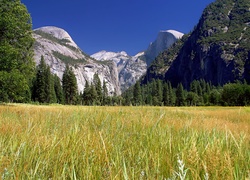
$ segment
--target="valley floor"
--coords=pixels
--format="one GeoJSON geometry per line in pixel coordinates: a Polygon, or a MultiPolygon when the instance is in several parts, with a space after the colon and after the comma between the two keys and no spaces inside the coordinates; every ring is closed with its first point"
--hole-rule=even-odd
{"type": "Polygon", "coordinates": [[[49,106],[40,106],[21,104],[0,105],[0,174],[2,179],[133,179],[232,179],[245,179],[250,178],[250,107],[94,107],[53,105],[49,106]]]}

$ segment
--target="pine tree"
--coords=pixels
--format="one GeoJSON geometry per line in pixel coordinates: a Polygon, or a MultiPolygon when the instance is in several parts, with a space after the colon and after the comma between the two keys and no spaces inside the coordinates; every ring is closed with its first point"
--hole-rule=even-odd
{"type": "Polygon", "coordinates": [[[91,105],[99,105],[98,94],[96,90],[96,88],[94,84],[92,83],[91,82],[90,89],[91,105]]]}
{"type": "Polygon", "coordinates": [[[176,91],[176,106],[184,106],[185,105],[185,101],[184,90],[182,84],[180,84],[182,83],[178,84],[176,91]]]}
{"type": "Polygon", "coordinates": [[[68,104],[76,104],[77,102],[78,96],[77,81],[72,68],[69,67],[69,65],[66,65],[65,72],[64,70],[63,76],[62,83],[64,95],[65,103],[68,104]]]}
{"type": "Polygon", "coordinates": [[[44,58],[45,57],[41,56],[41,60],[38,66],[37,67],[35,80],[33,84],[33,92],[32,99],[41,103],[54,103],[57,101],[54,84],[54,76],[51,72],[49,66],[45,64],[44,58]]]}
{"type": "Polygon", "coordinates": [[[140,85],[139,81],[137,82],[136,83],[134,87],[133,96],[134,105],[136,105],[137,106],[142,104],[142,97],[141,92],[142,94],[140,85]]]}
{"type": "Polygon", "coordinates": [[[52,76],[54,77],[54,89],[56,96],[56,102],[60,104],[64,104],[64,100],[63,91],[60,78],[56,75],[52,76]]]}
{"type": "Polygon", "coordinates": [[[30,89],[31,82],[34,76],[35,68],[35,64],[33,58],[33,47],[34,40],[32,36],[32,29],[31,18],[28,12],[26,7],[18,0],[2,0],[0,3],[0,58],[0,84],[1,88],[0,93],[0,100],[5,101],[24,102],[29,99],[30,89]]]}
{"type": "Polygon", "coordinates": [[[156,94],[157,97],[158,105],[161,106],[163,102],[163,88],[162,81],[158,79],[157,82],[157,96],[156,94]]]}
{"type": "Polygon", "coordinates": [[[52,74],[50,70],[50,68],[47,64],[46,66],[45,75],[45,83],[46,81],[45,91],[47,95],[47,98],[46,102],[49,103],[55,103],[56,101],[56,95],[54,87],[54,79],[52,74]]]}
{"type": "Polygon", "coordinates": [[[47,67],[43,56],[41,56],[41,59],[39,65],[37,67],[36,74],[36,78],[34,83],[33,94],[33,100],[41,103],[45,103],[47,102],[48,92],[46,92],[46,88],[47,84],[46,79],[46,73],[47,67]]]}
{"type": "Polygon", "coordinates": [[[168,82],[169,93],[168,93],[170,97],[170,103],[169,101],[170,105],[169,103],[170,106],[174,106],[176,101],[176,95],[174,91],[170,82],[168,82]]]}
{"type": "Polygon", "coordinates": [[[102,94],[102,105],[106,105],[107,103],[108,91],[107,87],[106,82],[107,81],[103,80],[102,94]]]}
{"type": "Polygon", "coordinates": [[[102,95],[103,97],[102,92],[102,85],[99,77],[97,73],[95,73],[93,77],[93,84],[96,90],[97,96],[95,102],[96,105],[101,105],[102,99],[102,95]]]}
{"type": "Polygon", "coordinates": [[[83,95],[82,96],[84,106],[85,105],[91,105],[92,103],[91,95],[90,90],[91,90],[90,87],[89,83],[86,79],[83,95]]]}
{"type": "MultiPolygon", "coordinates": [[[[132,105],[133,101],[133,88],[131,87],[128,89],[123,93],[124,103],[125,106],[129,106],[132,105]]],[[[110,104],[110,100],[109,103],[107,104],[110,104]]],[[[108,98],[109,100],[111,99],[109,98],[108,98]]]]}
{"type": "Polygon", "coordinates": [[[163,93],[164,91],[163,96],[163,101],[165,106],[169,106],[170,104],[170,92],[169,94],[170,91],[169,90],[168,83],[164,83],[163,89],[164,87],[163,93]]]}

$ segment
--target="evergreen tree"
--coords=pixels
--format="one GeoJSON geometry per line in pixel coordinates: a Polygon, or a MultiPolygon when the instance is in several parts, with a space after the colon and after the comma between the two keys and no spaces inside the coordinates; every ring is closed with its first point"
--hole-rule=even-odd
{"type": "Polygon", "coordinates": [[[137,106],[142,104],[142,96],[141,87],[139,82],[138,80],[134,86],[133,97],[134,105],[136,105],[137,106]]]}
{"type": "Polygon", "coordinates": [[[158,96],[158,91],[157,84],[155,79],[153,79],[152,82],[152,105],[156,106],[159,105],[158,96]]]}
{"type": "Polygon", "coordinates": [[[96,97],[95,104],[97,105],[101,105],[102,99],[102,95],[103,97],[102,92],[102,85],[99,77],[97,73],[95,73],[93,77],[93,84],[96,90],[97,95],[96,97]]]}
{"type": "Polygon", "coordinates": [[[83,104],[86,105],[91,105],[92,103],[91,95],[90,90],[91,90],[90,87],[89,83],[86,79],[83,95],[82,94],[83,98],[82,96],[83,102],[83,104]]]}
{"type": "Polygon", "coordinates": [[[164,83],[164,87],[162,88],[164,88],[163,93],[164,91],[163,96],[163,101],[165,106],[169,106],[170,104],[170,97],[168,83],[164,83]]]}
{"type": "Polygon", "coordinates": [[[30,89],[31,81],[34,76],[35,64],[33,58],[33,47],[34,40],[32,37],[32,28],[31,19],[26,7],[18,0],[2,0],[0,3],[0,58],[0,84],[1,88],[0,93],[0,101],[7,101],[24,102],[30,99],[30,89]]]}
{"type": "Polygon", "coordinates": [[[162,105],[163,99],[163,88],[162,81],[158,79],[156,82],[158,83],[156,83],[157,87],[156,95],[158,103],[157,103],[160,107],[162,105]]]}
{"type": "Polygon", "coordinates": [[[45,73],[45,78],[46,84],[45,91],[47,95],[47,99],[46,102],[49,103],[54,103],[58,100],[56,100],[56,95],[54,87],[54,78],[50,70],[50,67],[47,65],[45,73]]]}
{"type": "Polygon", "coordinates": [[[178,84],[176,91],[176,106],[184,106],[185,104],[185,99],[183,86],[180,82],[180,84],[178,84]]]}
{"type": "Polygon", "coordinates": [[[72,68],[68,67],[70,66],[68,65],[67,64],[65,70],[63,74],[62,84],[64,95],[65,103],[68,104],[76,104],[77,102],[78,96],[77,81],[72,68]]]}
{"type": "Polygon", "coordinates": [[[91,96],[90,101],[91,99],[90,104],[93,105],[99,105],[98,93],[97,93],[95,85],[92,83],[91,82],[90,89],[90,98],[91,96]]]}
{"type": "Polygon", "coordinates": [[[210,92],[209,97],[209,103],[212,105],[219,105],[219,104],[221,97],[219,96],[221,96],[219,91],[216,89],[214,89],[210,92]]]}
{"type": "Polygon", "coordinates": [[[48,65],[47,66],[45,62],[43,56],[41,56],[41,60],[38,66],[37,67],[35,80],[33,84],[33,93],[32,97],[34,101],[37,101],[41,103],[54,103],[57,101],[54,84],[54,74],[53,76],[48,65]]]}
{"type": "Polygon", "coordinates": [[[192,106],[196,106],[198,102],[199,98],[197,94],[193,92],[188,92],[187,95],[186,99],[187,105],[192,106]]]}
{"type": "Polygon", "coordinates": [[[197,88],[198,84],[197,86],[197,81],[195,80],[191,82],[190,87],[190,91],[195,93],[198,94],[198,86],[197,88]]]}
{"type": "Polygon", "coordinates": [[[54,89],[56,96],[56,100],[57,100],[56,102],[60,104],[64,104],[64,100],[63,91],[60,78],[56,75],[52,76],[54,77],[54,89]]]}
{"type": "Polygon", "coordinates": [[[47,102],[48,92],[46,90],[47,85],[46,76],[47,67],[43,56],[41,56],[41,59],[39,65],[37,67],[36,74],[36,78],[34,83],[33,94],[33,100],[41,103],[45,103],[47,102]]]}
{"type": "Polygon", "coordinates": [[[133,99],[133,89],[131,86],[130,88],[126,90],[123,94],[124,101],[124,105],[128,106],[132,105],[133,99]]]}
{"type": "Polygon", "coordinates": [[[174,91],[170,82],[168,82],[169,94],[168,92],[170,99],[170,103],[169,101],[170,105],[169,103],[170,106],[174,106],[176,101],[176,95],[174,91]]]}
{"type": "Polygon", "coordinates": [[[102,94],[102,105],[106,105],[107,104],[108,90],[106,85],[106,81],[104,79],[103,81],[102,94]]]}
{"type": "Polygon", "coordinates": [[[152,83],[148,83],[145,87],[145,92],[144,90],[145,94],[145,103],[146,105],[150,105],[151,106],[153,102],[151,101],[153,101],[152,98],[152,83]]]}

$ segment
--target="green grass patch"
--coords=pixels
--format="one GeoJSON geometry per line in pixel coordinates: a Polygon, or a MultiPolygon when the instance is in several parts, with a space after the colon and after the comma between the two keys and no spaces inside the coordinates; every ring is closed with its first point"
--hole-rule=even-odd
{"type": "Polygon", "coordinates": [[[72,106],[41,106],[12,104],[11,106],[0,106],[0,174],[3,179],[169,179],[206,179],[242,179],[249,178],[250,162],[250,134],[250,117],[249,108],[240,108],[203,107],[195,108],[143,107],[94,107],[72,106]]]}

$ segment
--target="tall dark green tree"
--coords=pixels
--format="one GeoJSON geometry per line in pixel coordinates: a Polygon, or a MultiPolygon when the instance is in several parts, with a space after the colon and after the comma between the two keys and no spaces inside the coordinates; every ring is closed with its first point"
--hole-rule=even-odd
{"type": "Polygon", "coordinates": [[[52,76],[54,77],[54,89],[56,96],[56,102],[60,104],[64,104],[64,100],[63,91],[60,78],[56,75],[52,76]]]}
{"type": "Polygon", "coordinates": [[[134,105],[136,105],[137,106],[142,104],[142,96],[141,92],[142,94],[141,87],[139,81],[137,82],[136,83],[134,87],[133,93],[133,97],[134,105]]]}
{"type": "Polygon", "coordinates": [[[47,84],[46,79],[48,79],[44,76],[46,76],[47,67],[43,56],[41,56],[41,59],[39,65],[37,67],[36,74],[36,78],[33,87],[33,100],[36,101],[43,103],[46,103],[48,95],[46,90],[47,84]]]}
{"type": "Polygon", "coordinates": [[[34,76],[35,64],[33,58],[33,46],[34,40],[32,37],[32,27],[31,18],[28,12],[26,7],[18,0],[1,0],[0,3],[0,78],[0,88],[1,86],[0,94],[0,101],[7,101],[24,102],[30,99],[30,88],[31,82],[34,76]]]}
{"type": "Polygon", "coordinates": [[[97,93],[95,85],[92,83],[91,82],[90,88],[90,93],[89,91],[90,95],[91,104],[89,105],[100,105],[99,102],[98,97],[98,93],[97,93]]]}
{"type": "Polygon", "coordinates": [[[91,92],[90,86],[88,81],[86,80],[85,86],[84,87],[84,91],[82,95],[83,103],[83,105],[91,105],[92,103],[91,94],[90,90],[91,92]]]}
{"type": "Polygon", "coordinates": [[[102,93],[102,105],[106,105],[108,102],[107,103],[108,93],[108,89],[106,84],[107,84],[105,80],[103,80],[102,93]]]}
{"type": "Polygon", "coordinates": [[[168,88],[169,92],[168,91],[169,97],[169,104],[170,106],[174,106],[175,104],[176,99],[176,95],[173,88],[172,87],[171,83],[168,81],[167,84],[168,84],[168,88]]]}
{"type": "Polygon", "coordinates": [[[57,99],[56,101],[56,95],[54,87],[54,79],[53,75],[50,70],[50,68],[47,64],[45,75],[45,78],[47,83],[46,84],[46,89],[45,89],[47,96],[47,102],[50,103],[56,103],[57,99]]]}
{"type": "Polygon", "coordinates": [[[156,94],[157,98],[158,104],[160,107],[163,103],[163,86],[162,81],[158,79],[156,82],[157,88],[156,94]]]}
{"type": "Polygon", "coordinates": [[[78,96],[78,92],[77,81],[74,73],[72,68],[67,65],[66,66],[65,71],[64,71],[62,80],[62,84],[64,95],[65,103],[68,104],[76,104],[77,102],[78,96]]]}
{"type": "Polygon", "coordinates": [[[41,103],[53,103],[57,102],[57,98],[55,90],[54,79],[54,75],[51,73],[50,68],[45,62],[43,56],[41,56],[41,60],[38,66],[37,67],[35,80],[33,84],[33,88],[32,99],[41,103]]]}
{"type": "Polygon", "coordinates": [[[185,98],[183,86],[180,82],[180,84],[178,84],[176,91],[176,106],[184,106],[185,104],[185,98]]]}
{"type": "Polygon", "coordinates": [[[95,102],[96,105],[101,105],[102,99],[102,86],[101,81],[97,73],[95,73],[93,77],[93,84],[96,90],[97,96],[95,102]]]}

